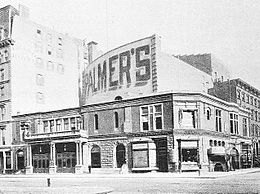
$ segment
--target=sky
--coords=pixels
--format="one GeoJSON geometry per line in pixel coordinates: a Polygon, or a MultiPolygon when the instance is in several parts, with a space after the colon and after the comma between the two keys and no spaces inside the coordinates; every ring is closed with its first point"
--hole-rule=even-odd
{"type": "Polygon", "coordinates": [[[229,69],[233,78],[240,78],[260,90],[260,1],[256,0],[166,0],[58,0],[0,0],[0,7],[10,4],[17,8],[19,4],[27,6],[30,10],[30,16],[31,20],[49,27],[53,28],[57,31],[79,38],[97,42],[99,48],[105,52],[126,43],[155,34],[161,35],[162,51],[175,55],[180,54],[188,54],[213,53],[215,57],[221,60],[229,69]]]}

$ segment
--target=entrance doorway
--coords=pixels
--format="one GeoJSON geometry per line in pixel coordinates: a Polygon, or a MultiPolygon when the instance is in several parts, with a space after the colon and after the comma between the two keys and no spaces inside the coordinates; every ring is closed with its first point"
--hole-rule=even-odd
{"type": "Polygon", "coordinates": [[[57,169],[57,173],[73,173],[75,172],[76,160],[76,144],[73,142],[69,143],[62,143],[56,144],[57,157],[56,160],[57,169]]]}
{"type": "Polygon", "coordinates": [[[50,149],[49,144],[41,144],[39,145],[32,145],[32,149],[33,163],[33,172],[36,173],[48,173],[49,171],[49,165],[50,149]]]}
{"type": "Polygon", "coordinates": [[[18,170],[22,170],[25,169],[24,154],[25,153],[21,150],[18,150],[17,153],[17,168],[18,170]]]}
{"type": "Polygon", "coordinates": [[[97,145],[93,145],[93,148],[91,150],[91,167],[94,168],[101,168],[101,160],[100,147],[97,145]]]}
{"type": "Polygon", "coordinates": [[[123,144],[119,144],[118,146],[117,144],[116,151],[116,156],[117,164],[117,168],[121,168],[124,163],[125,165],[125,146],[123,144]]]}
{"type": "Polygon", "coordinates": [[[159,139],[153,139],[156,145],[156,159],[157,167],[160,169],[157,171],[162,172],[168,172],[168,162],[167,145],[167,139],[165,138],[161,138],[159,139]]]}

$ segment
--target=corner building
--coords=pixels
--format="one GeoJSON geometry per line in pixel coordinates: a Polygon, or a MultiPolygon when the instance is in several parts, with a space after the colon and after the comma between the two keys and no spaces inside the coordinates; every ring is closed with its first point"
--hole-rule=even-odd
{"type": "Polygon", "coordinates": [[[87,172],[98,173],[119,172],[137,172],[154,171],[169,172],[191,170],[222,171],[240,168],[251,167],[252,153],[252,142],[248,132],[249,126],[248,110],[233,103],[227,102],[207,94],[207,90],[213,86],[212,76],[172,56],[160,51],[160,40],[156,35],[132,42],[112,50],[96,58],[84,69],[82,81],[81,106],[77,108],[27,114],[14,116],[13,118],[16,125],[16,134],[21,140],[18,144],[24,147],[26,173],[43,172],[55,173],[60,172],[74,172],[78,173],[87,172]]]}

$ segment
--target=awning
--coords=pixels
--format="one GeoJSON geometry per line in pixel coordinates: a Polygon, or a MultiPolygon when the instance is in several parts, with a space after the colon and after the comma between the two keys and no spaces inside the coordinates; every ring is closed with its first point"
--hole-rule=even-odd
{"type": "Polygon", "coordinates": [[[211,155],[219,155],[223,156],[227,153],[226,152],[224,147],[212,147],[208,149],[208,154],[211,155]]]}

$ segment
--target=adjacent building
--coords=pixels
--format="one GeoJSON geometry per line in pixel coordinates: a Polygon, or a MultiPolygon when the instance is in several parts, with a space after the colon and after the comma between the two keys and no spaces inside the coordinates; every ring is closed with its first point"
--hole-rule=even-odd
{"type": "Polygon", "coordinates": [[[259,140],[260,134],[260,91],[244,81],[240,79],[234,79],[223,82],[218,82],[214,83],[214,87],[213,88],[209,90],[209,95],[210,94],[224,100],[228,102],[233,102],[237,104],[241,107],[248,109],[250,113],[250,128],[249,135],[252,139],[254,150],[253,154],[254,154],[255,165],[260,165],[260,158],[259,160],[260,152],[260,138],[259,140]]]}
{"type": "Polygon", "coordinates": [[[48,111],[79,106],[79,78],[80,70],[85,62],[83,54],[84,50],[83,41],[58,32],[54,30],[31,21],[29,17],[29,9],[21,5],[18,10],[11,6],[7,6],[0,9],[0,96],[0,169],[11,169],[13,150],[19,140],[14,136],[12,116],[16,115],[42,111],[48,111]]]}

